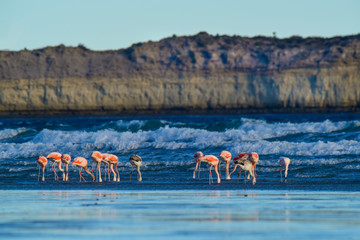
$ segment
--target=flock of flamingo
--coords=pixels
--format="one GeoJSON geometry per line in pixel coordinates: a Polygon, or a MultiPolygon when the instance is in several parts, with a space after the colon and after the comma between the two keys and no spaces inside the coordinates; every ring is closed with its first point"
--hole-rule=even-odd
{"type": "MultiPolygon", "coordinates": [[[[238,176],[239,179],[242,169],[244,172],[244,181],[246,185],[246,172],[249,172],[248,179],[252,178],[252,184],[255,184],[257,176],[256,171],[256,166],[259,160],[259,156],[256,152],[248,153],[243,152],[239,154],[235,157],[233,159],[235,165],[233,171],[229,174],[229,168],[232,156],[230,152],[226,151],[222,151],[220,154],[220,158],[226,165],[226,178],[227,180],[231,179],[230,175],[231,176],[236,170],[238,166],[240,169],[238,176]]],[[[196,173],[198,169],[200,170],[200,166],[201,162],[205,162],[210,166],[209,173],[209,184],[211,184],[213,180],[212,177],[212,167],[217,175],[217,182],[221,184],[221,180],[218,168],[220,168],[220,161],[216,156],[212,155],[205,155],[201,152],[197,152],[193,155],[196,163],[196,166],[193,174],[193,178],[196,179],[196,173]]],[[[288,167],[290,163],[290,159],[287,157],[281,157],[279,160],[280,167],[280,171],[281,183],[282,181],[282,167],[286,168],[285,169],[285,182],[287,181],[288,167]]]]}
{"type": "MultiPolygon", "coordinates": [[[[93,181],[98,180],[98,182],[102,182],[101,171],[101,163],[105,163],[105,182],[107,177],[110,182],[110,169],[113,174],[113,181],[118,182],[120,181],[120,175],[117,167],[119,159],[116,155],[97,152],[99,151],[94,151],[91,155],[93,162],[97,165],[96,176],[87,169],[88,161],[83,157],[76,157],[71,164],[79,168],[80,183],[82,180],[86,181],[82,174],[82,169],[91,176],[93,181]]],[[[241,171],[244,170],[244,181],[246,185],[246,179],[252,178],[252,184],[255,184],[257,176],[256,171],[256,166],[259,160],[259,155],[255,152],[247,153],[243,152],[234,157],[233,160],[235,165],[231,174],[229,168],[232,156],[230,152],[226,151],[223,151],[219,154],[221,161],[225,162],[226,166],[226,178],[228,181],[239,166],[240,169],[238,175],[238,180],[240,177],[241,171]],[[248,177],[246,177],[246,172],[249,172],[248,177]]],[[[54,172],[55,180],[59,180],[59,177],[56,172],[55,168],[57,163],[59,169],[63,174],[63,181],[68,181],[68,166],[71,162],[71,158],[69,154],[62,154],[57,152],[53,152],[46,156],[40,156],[37,161],[39,165],[39,174],[38,181],[40,178],[40,168],[42,168],[42,181],[45,181],[45,168],[48,162],[48,158],[53,163],[51,167],[54,172]],[[62,164],[66,164],[66,170],[62,168],[62,164]]],[[[205,162],[210,166],[209,171],[209,184],[213,184],[212,171],[213,167],[217,177],[217,183],[221,183],[220,172],[220,163],[221,163],[217,157],[213,155],[205,155],[201,152],[195,152],[194,157],[196,164],[195,169],[193,174],[193,178],[196,179],[196,174],[198,169],[198,178],[200,173],[200,168],[201,162],[205,162]]],[[[142,158],[137,155],[132,155],[129,160],[132,166],[130,177],[130,181],[131,179],[134,165],[137,171],[137,179],[140,183],[142,179],[140,168],[142,164],[142,158]]],[[[285,168],[284,178],[286,183],[288,172],[288,167],[290,163],[290,159],[286,157],[279,158],[281,183],[282,181],[282,168],[285,168]]]]}
{"type": "MultiPolygon", "coordinates": [[[[83,157],[76,157],[71,164],[79,168],[80,182],[83,180],[86,182],[85,178],[82,175],[82,169],[91,176],[94,182],[98,178],[98,182],[102,182],[101,171],[101,163],[105,163],[105,181],[107,175],[110,181],[110,169],[113,174],[113,181],[120,182],[120,175],[117,167],[119,158],[116,155],[97,152],[99,151],[94,151],[91,155],[92,160],[97,166],[96,173],[96,177],[92,172],[87,169],[88,161],[83,157]]],[[[56,163],[59,169],[63,174],[63,181],[68,181],[68,166],[71,162],[71,158],[69,154],[62,154],[57,152],[53,152],[46,156],[40,156],[37,161],[39,166],[39,179],[40,177],[40,168],[42,168],[42,181],[45,181],[45,168],[48,162],[48,158],[53,163],[51,167],[54,170],[55,180],[59,180],[59,177],[56,172],[56,163]],[[66,171],[62,168],[62,164],[66,164],[66,171]]],[[[138,175],[137,178],[140,183],[142,179],[140,169],[141,164],[142,166],[142,158],[137,155],[132,155],[129,160],[132,166],[136,166],[137,171],[138,175]]],[[[130,179],[131,179],[132,171],[131,169],[130,179]]]]}

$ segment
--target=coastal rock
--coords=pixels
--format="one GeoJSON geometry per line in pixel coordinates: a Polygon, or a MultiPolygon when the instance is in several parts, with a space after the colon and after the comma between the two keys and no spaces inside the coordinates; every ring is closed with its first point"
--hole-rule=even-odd
{"type": "Polygon", "coordinates": [[[202,32],[194,36],[172,37],[156,42],[137,43],[126,49],[107,51],[92,51],[81,45],[77,47],[66,47],[62,45],[29,51],[0,51],[0,114],[59,113],[129,113],[182,112],[186,113],[219,112],[272,112],[295,111],[358,111],[360,99],[360,35],[329,38],[308,38],[294,37],[283,39],[264,37],[212,36],[202,32]]]}

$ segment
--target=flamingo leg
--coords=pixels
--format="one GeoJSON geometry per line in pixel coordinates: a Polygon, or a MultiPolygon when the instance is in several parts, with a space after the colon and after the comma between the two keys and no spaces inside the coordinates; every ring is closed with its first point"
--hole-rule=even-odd
{"type": "Polygon", "coordinates": [[[97,169],[98,175],[98,181],[101,182],[102,182],[101,173],[101,162],[99,162],[98,165],[98,171],[97,169]]]}
{"type": "Polygon", "coordinates": [[[45,168],[44,166],[42,170],[43,172],[42,180],[44,183],[45,179],[45,175],[44,177],[45,172],[45,168]]]}
{"type": "Polygon", "coordinates": [[[40,179],[40,165],[39,167],[39,171],[38,178],[38,182],[40,179]]]}
{"type": "Polygon", "coordinates": [[[226,179],[228,180],[232,179],[230,178],[229,169],[230,162],[229,160],[226,164],[226,179]]]}
{"type": "Polygon", "coordinates": [[[54,168],[55,163],[56,162],[54,162],[51,168],[53,169],[54,173],[55,181],[59,180],[58,179],[58,175],[57,175],[55,167],[54,168]]]}
{"type": "Polygon", "coordinates": [[[198,175],[199,180],[200,178],[200,173],[201,169],[200,171],[201,163],[202,162],[199,162],[198,175]]]}
{"type": "Polygon", "coordinates": [[[280,167],[280,171],[281,183],[283,182],[282,177],[282,169],[280,167]]]}
{"type": "Polygon", "coordinates": [[[221,162],[220,160],[218,166],[219,170],[218,168],[219,172],[220,178],[221,176],[221,162]]]}
{"type": "Polygon", "coordinates": [[[246,171],[244,171],[244,181],[246,185],[246,171]]]}
{"type": "Polygon", "coordinates": [[[217,175],[217,183],[220,183],[221,181],[221,176],[218,171],[217,167],[215,164],[214,170],[217,175]]]}
{"type": "Polygon", "coordinates": [[[116,174],[113,167],[114,167],[114,164],[110,164],[110,167],[114,177],[113,178],[114,183],[116,180],[116,174]]]}
{"type": "Polygon", "coordinates": [[[199,166],[199,162],[196,162],[195,171],[194,169],[193,175],[193,179],[196,179],[196,173],[199,166]]]}
{"type": "MultiPolygon", "coordinates": [[[[95,176],[88,170],[86,166],[84,168],[85,172],[87,172],[92,178],[94,183],[95,180],[95,176]]],[[[85,178],[84,181],[86,182],[85,178]]]]}
{"type": "Polygon", "coordinates": [[[238,165],[236,163],[234,169],[230,174],[230,177],[232,173],[233,174],[237,168],[238,165]]]}
{"type": "Polygon", "coordinates": [[[210,166],[209,173],[209,184],[212,184],[213,182],[212,175],[212,171],[211,173],[212,169],[212,166],[210,166]]]}
{"type": "Polygon", "coordinates": [[[115,165],[115,170],[117,174],[117,182],[120,182],[120,175],[118,170],[117,163],[115,165]]]}
{"type": "Polygon", "coordinates": [[[83,179],[85,183],[86,181],[84,177],[83,177],[81,173],[82,169],[81,167],[79,170],[80,179],[80,183],[82,178],[83,179]]]}
{"type": "Polygon", "coordinates": [[[66,181],[66,176],[65,171],[61,172],[63,173],[63,181],[66,181]]]}
{"type": "Polygon", "coordinates": [[[142,178],[140,170],[140,166],[137,166],[138,180],[138,182],[141,182],[142,180],[142,178]]]}
{"type": "Polygon", "coordinates": [[[69,164],[66,164],[66,176],[65,181],[68,181],[68,171],[69,173],[68,168],[69,164]]]}
{"type": "MultiPolygon", "coordinates": [[[[64,168],[63,170],[61,166],[62,164],[61,160],[59,163],[58,161],[58,166],[59,170],[63,173],[63,182],[65,179],[64,168]]],[[[58,180],[59,180],[58,176],[57,179],[58,180]]]]}

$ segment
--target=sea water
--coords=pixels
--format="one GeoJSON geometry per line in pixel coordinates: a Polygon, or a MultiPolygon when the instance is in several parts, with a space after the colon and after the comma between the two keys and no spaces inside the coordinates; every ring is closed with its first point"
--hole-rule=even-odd
{"type": "Polygon", "coordinates": [[[360,114],[340,113],[336,114],[270,114],[248,115],[186,116],[120,117],[96,117],[0,119],[0,237],[6,239],[37,238],[93,238],[118,236],[139,239],[147,238],[196,239],[228,239],[232,238],[261,239],[306,239],[310,238],[325,239],[358,239],[360,218],[360,118],[360,114]],[[39,181],[37,159],[41,155],[45,156],[54,151],[70,154],[74,158],[80,156],[88,159],[90,171],[96,170],[89,155],[94,151],[112,153],[119,157],[120,182],[104,181],[100,183],[91,181],[90,176],[83,172],[86,181],[79,182],[78,168],[69,166],[69,182],[56,181],[49,162],[45,174],[45,182],[39,181]],[[209,185],[209,169],[204,163],[201,167],[200,179],[192,179],[195,164],[193,156],[197,151],[218,156],[222,150],[228,150],[234,156],[240,152],[257,152],[260,158],[257,168],[257,184],[253,185],[241,175],[233,174],[231,180],[226,180],[224,163],[221,168],[221,183],[217,184],[213,170],[214,184],[209,185]],[[136,182],[136,171],[130,181],[131,166],[128,158],[133,154],[139,154],[143,159],[142,172],[143,182],[136,182]],[[282,155],[291,158],[287,183],[280,183],[280,168],[278,161],[282,155]]]}

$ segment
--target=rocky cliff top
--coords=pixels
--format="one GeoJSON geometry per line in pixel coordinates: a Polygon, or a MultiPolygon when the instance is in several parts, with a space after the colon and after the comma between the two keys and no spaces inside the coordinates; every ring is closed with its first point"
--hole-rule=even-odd
{"type": "Polygon", "coordinates": [[[296,36],[282,39],[261,36],[252,38],[236,36],[212,36],[203,31],[193,36],[175,36],[155,42],[137,43],[125,49],[106,51],[92,51],[81,45],[77,47],[67,47],[62,45],[33,50],[11,51],[0,51],[0,80],[22,79],[57,78],[77,77],[82,78],[125,78],[130,76],[135,77],[178,78],[194,76],[214,76],[236,72],[260,72],[279,71],[288,69],[330,67],[353,66],[360,67],[360,35],[326,38],[313,37],[305,38],[296,36]]]}

